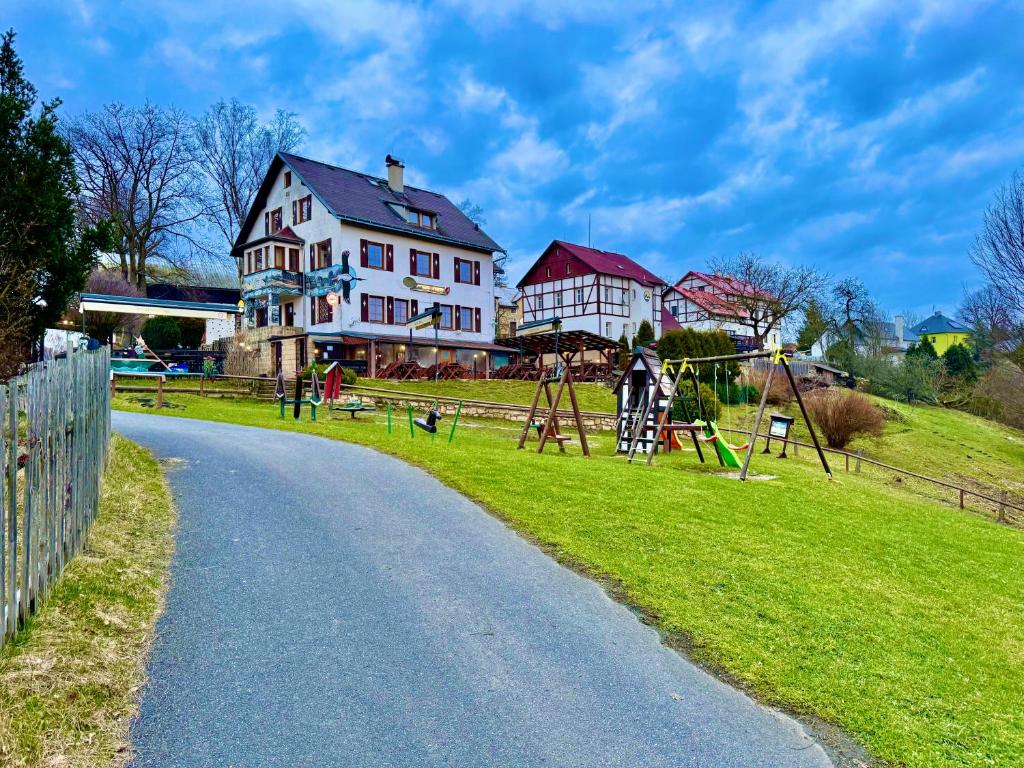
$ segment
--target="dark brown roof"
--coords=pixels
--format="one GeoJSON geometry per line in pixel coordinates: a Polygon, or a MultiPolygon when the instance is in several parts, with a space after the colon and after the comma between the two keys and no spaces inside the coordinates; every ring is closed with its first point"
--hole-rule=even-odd
{"type": "Polygon", "coordinates": [[[272,185],[282,167],[287,167],[333,215],[344,221],[376,229],[399,232],[405,235],[430,241],[452,244],[490,253],[504,250],[442,194],[405,185],[403,193],[394,193],[383,179],[288,153],[278,153],[272,162],[234,247],[235,252],[246,243],[242,239],[255,223],[257,212],[263,207],[272,185]],[[406,206],[436,215],[436,229],[428,229],[410,224],[396,206],[406,206]]]}

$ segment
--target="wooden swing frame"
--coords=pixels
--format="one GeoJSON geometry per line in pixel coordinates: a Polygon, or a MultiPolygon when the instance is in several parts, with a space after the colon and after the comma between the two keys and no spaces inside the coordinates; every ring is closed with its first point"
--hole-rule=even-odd
{"type": "Polygon", "coordinates": [[[568,393],[570,407],[584,457],[590,457],[590,450],[575,387],[576,380],[572,372],[573,363],[578,360],[582,364],[585,352],[592,351],[608,354],[616,347],[614,342],[588,331],[564,331],[558,329],[543,334],[525,335],[517,338],[522,354],[538,354],[539,368],[537,386],[518,441],[518,449],[524,448],[538,413],[542,413],[537,453],[543,453],[549,439],[556,441],[561,453],[565,453],[565,444],[571,440],[562,434],[558,411],[564,395],[568,393]],[[556,369],[561,366],[560,374],[548,376],[543,364],[544,354],[554,354],[556,369]],[[546,407],[541,404],[542,395],[545,399],[546,407]],[[552,394],[552,383],[558,385],[552,394]]]}
{"type": "MultiPolygon", "coordinates": [[[[768,394],[776,372],[781,368],[785,373],[827,478],[832,479],[832,472],[808,414],[786,356],[779,349],[699,358],[670,359],[662,361],[661,377],[665,376],[666,368],[670,373],[673,367],[679,367],[673,379],[668,398],[668,406],[661,414],[656,428],[653,447],[647,458],[646,465],[651,465],[658,446],[666,428],[668,416],[682,380],[688,374],[698,396],[698,408],[703,409],[699,394],[699,383],[694,365],[722,362],[771,358],[772,364],[769,369],[751,432],[748,440],[739,479],[745,481],[767,403],[768,394]]],[[[635,435],[626,460],[632,463],[639,440],[635,435]]],[[[649,402],[641,423],[646,423],[652,406],[649,402]]],[[[710,423],[705,412],[697,414],[706,423],[710,423]]],[[[716,446],[716,454],[722,464],[721,455],[716,446]]]]}

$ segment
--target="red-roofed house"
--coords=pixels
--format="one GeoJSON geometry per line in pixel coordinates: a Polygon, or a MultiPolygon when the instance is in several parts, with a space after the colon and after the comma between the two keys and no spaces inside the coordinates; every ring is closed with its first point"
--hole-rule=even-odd
{"type": "MultiPolygon", "coordinates": [[[[663,295],[663,303],[666,313],[680,327],[689,327],[698,330],[723,330],[727,332],[741,351],[757,348],[752,329],[738,321],[748,316],[748,310],[736,303],[739,298],[758,297],[758,292],[755,287],[733,278],[694,271],[690,271],[673,286],[668,288],[663,295]]],[[[769,346],[778,346],[780,342],[779,331],[775,329],[766,341],[769,346]]],[[[670,326],[666,323],[665,329],[669,330],[670,326]]]]}
{"type": "Polygon", "coordinates": [[[521,292],[520,302],[523,323],[554,317],[562,318],[562,330],[585,330],[614,340],[624,333],[631,340],[643,319],[650,322],[657,336],[661,335],[661,296],[667,283],[626,256],[566,242],[554,240],[517,285],[521,292]]]}

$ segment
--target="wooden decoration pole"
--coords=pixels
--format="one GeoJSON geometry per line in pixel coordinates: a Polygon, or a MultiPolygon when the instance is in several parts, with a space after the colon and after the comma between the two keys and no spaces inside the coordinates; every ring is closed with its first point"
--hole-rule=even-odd
{"type": "MultiPolygon", "coordinates": [[[[557,418],[557,409],[569,375],[569,367],[565,366],[563,373],[559,381],[559,384],[552,402],[540,436],[540,443],[537,450],[538,453],[542,453],[550,430],[552,429],[557,418]]],[[[564,451],[561,441],[557,441],[562,449],[564,451]]]]}

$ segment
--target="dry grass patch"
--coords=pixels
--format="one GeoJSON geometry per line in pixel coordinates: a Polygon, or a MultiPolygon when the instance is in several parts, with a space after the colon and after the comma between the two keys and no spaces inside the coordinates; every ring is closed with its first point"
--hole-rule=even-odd
{"type": "Polygon", "coordinates": [[[173,546],[174,513],[170,493],[159,466],[147,451],[115,434],[110,465],[102,490],[100,510],[82,554],[70,563],[41,610],[15,642],[0,652],[0,765],[20,768],[31,766],[87,768],[125,764],[129,758],[128,729],[144,679],[144,665],[163,598],[173,546]]]}

